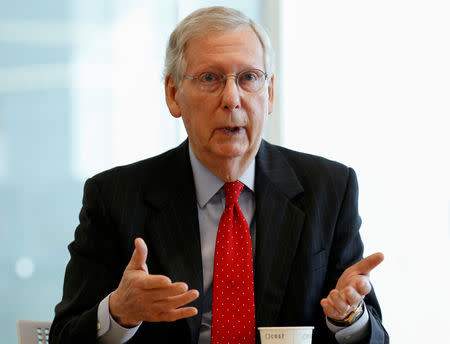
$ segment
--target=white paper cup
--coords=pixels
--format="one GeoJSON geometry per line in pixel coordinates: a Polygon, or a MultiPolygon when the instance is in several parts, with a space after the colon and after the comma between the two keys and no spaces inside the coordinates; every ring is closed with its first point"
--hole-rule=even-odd
{"type": "Polygon", "coordinates": [[[311,344],[312,338],[312,334],[314,327],[304,326],[299,327],[258,327],[262,344],[311,344]]]}

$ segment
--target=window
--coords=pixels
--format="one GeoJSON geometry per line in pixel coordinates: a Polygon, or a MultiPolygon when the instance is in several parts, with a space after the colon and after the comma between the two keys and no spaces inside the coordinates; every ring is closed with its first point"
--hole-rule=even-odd
{"type": "Polygon", "coordinates": [[[2,272],[0,322],[3,343],[17,342],[16,319],[53,320],[54,306],[61,300],[64,272],[69,256],[66,246],[72,241],[80,208],[84,181],[88,177],[102,170],[155,155],[181,142],[186,137],[180,121],[171,117],[165,105],[162,74],[165,46],[170,33],[178,21],[196,8],[216,4],[233,5],[258,20],[258,1],[168,1],[48,0],[36,2],[19,0],[10,2],[3,1],[0,6],[0,266],[2,272]]]}

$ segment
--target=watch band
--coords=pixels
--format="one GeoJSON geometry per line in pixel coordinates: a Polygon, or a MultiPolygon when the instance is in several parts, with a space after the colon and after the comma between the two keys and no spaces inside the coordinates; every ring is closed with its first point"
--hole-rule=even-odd
{"type": "Polygon", "coordinates": [[[361,301],[355,310],[350,313],[347,317],[341,320],[337,320],[327,317],[328,321],[334,325],[337,326],[343,327],[347,327],[351,325],[357,321],[361,317],[364,312],[364,303],[365,302],[361,301]]]}

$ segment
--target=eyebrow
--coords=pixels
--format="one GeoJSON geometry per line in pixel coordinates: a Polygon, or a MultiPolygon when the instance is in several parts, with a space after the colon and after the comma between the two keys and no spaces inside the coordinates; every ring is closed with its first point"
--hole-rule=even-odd
{"type": "Polygon", "coordinates": [[[188,73],[186,70],[185,74],[186,73],[193,75],[197,75],[204,72],[218,72],[225,75],[230,74],[236,74],[245,71],[249,70],[258,69],[265,72],[265,67],[259,67],[251,65],[245,65],[247,66],[243,67],[236,72],[234,73],[226,73],[220,68],[215,67],[217,68],[209,67],[211,68],[198,69],[198,71],[196,72],[188,73]]]}

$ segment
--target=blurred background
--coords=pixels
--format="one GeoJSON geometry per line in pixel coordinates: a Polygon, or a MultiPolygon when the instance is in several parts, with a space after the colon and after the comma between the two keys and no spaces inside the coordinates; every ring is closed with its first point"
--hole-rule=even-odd
{"type": "Polygon", "coordinates": [[[270,1],[130,0],[0,0],[0,268],[1,274],[0,331],[3,343],[17,343],[16,319],[53,320],[54,305],[61,300],[64,270],[69,257],[67,249],[77,224],[84,180],[97,172],[157,154],[180,143],[186,136],[181,121],[171,117],[165,105],[162,78],[164,51],[169,34],[181,19],[198,7],[224,5],[237,8],[265,26],[272,38],[276,54],[276,107],[267,124],[265,136],[270,142],[337,160],[355,168],[360,182],[360,211],[363,221],[361,230],[367,254],[382,250],[387,260],[371,275],[383,310],[384,323],[394,343],[442,342],[447,336],[449,300],[446,294],[450,280],[450,74],[450,3],[445,0],[381,0],[377,1],[345,0],[270,1]]]}

